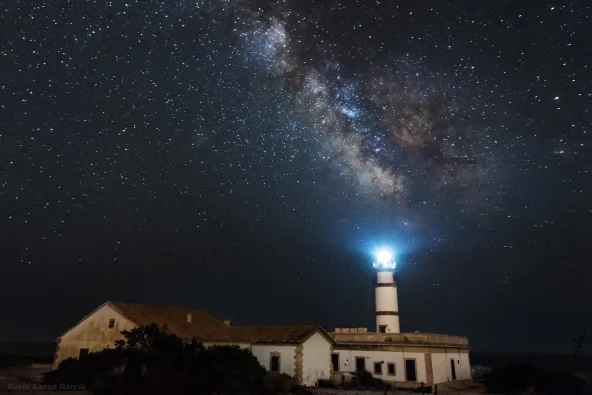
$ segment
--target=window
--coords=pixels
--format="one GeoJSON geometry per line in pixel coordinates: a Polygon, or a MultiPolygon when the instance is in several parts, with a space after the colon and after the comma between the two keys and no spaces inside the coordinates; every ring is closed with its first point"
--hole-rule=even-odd
{"type": "Polygon", "coordinates": [[[356,357],[356,372],[361,373],[359,372],[363,372],[366,370],[365,365],[365,358],[363,357],[356,357]]]}
{"type": "Polygon", "coordinates": [[[416,382],[417,381],[416,370],[416,360],[414,359],[405,359],[405,373],[406,381],[416,382]]]}
{"type": "Polygon", "coordinates": [[[374,374],[381,375],[382,375],[382,363],[380,362],[375,362],[374,365],[374,374]]]}
{"type": "Polygon", "coordinates": [[[379,333],[386,333],[387,325],[380,325],[379,328],[379,333]]]}
{"type": "Polygon", "coordinates": [[[79,352],[79,359],[82,359],[86,357],[89,353],[89,349],[85,348],[81,348],[79,352]]]}
{"type": "Polygon", "coordinates": [[[387,374],[392,376],[396,375],[395,363],[388,363],[387,366],[387,374]]]}
{"type": "Polygon", "coordinates": [[[270,360],[270,371],[273,372],[280,372],[280,357],[279,353],[271,353],[270,360]]]}
{"type": "Polygon", "coordinates": [[[334,373],[339,371],[339,354],[337,353],[333,353],[332,356],[332,363],[334,373]]]}
{"type": "Polygon", "coordinates": [[[109,320],[108,328],[114,328],[115,324],[115,319],[112,318],[110,319],[109,320]]]}

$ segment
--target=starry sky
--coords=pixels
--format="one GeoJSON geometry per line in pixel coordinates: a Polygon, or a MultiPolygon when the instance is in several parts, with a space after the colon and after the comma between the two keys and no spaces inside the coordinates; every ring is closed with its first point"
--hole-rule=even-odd
{"type": "Polygon", "coordinates": [[[0,2],[0,295],[5,310],[0,335],[7,340],[51,340],[105,300],[193,306],[238,324],[320,323],[328,327],[374,326],[372,254],[379,245],[389,245],[397,252],[401,330],[467,335],[474,350],[572,352],[572,338],[590,326],[592,207],[591,167],[592,163],[592,4],[587,1],[341,1],[249,0],[51,1],[0,2]]]}

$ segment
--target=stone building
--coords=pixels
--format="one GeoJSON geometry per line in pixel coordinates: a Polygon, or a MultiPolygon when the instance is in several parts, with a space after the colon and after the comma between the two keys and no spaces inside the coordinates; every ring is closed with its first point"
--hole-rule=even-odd
{"type": "Polygon", "coordinates": [[[221,322],[204,311],[185,308],[148,305],[144,304],[115,302],[106,302],[100,306],[67,331],[58,340],[52,369],[57,368],[60,362],[68,358],[76,358],[114,346],[115,341],[123,339],[121,332],[136,327],[153,323],[166,327],[168,331],[188,340],[194,338],[202,341],[205,346],[222,345],[233,345],[249,350],[267,370],[285,373],[293,377],[302,385],[314,386],[320,378],[330,378],[331,360],[331,351],[336,341],[322,327],[314,325],[242,326],[231,326],[229,321],[221,322]]]}

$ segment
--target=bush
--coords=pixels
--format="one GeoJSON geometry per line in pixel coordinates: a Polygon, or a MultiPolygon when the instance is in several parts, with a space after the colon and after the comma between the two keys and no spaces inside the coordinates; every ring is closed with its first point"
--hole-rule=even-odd
{"type": "Polygon", "coordinates": [[[319,379],[317,383],[318,387],[325,388],[329,388],[336,389],[337,387],[337,386],[332,380],[326,379],[319,379]]]}
{"type": "Polygon", "coordinates": [[[57,369],[44,375],[43,384],[68,385],[84,385],[88,388],[99,377],[106,372],[113,370],[115,366],[123,363],[124,354],[122,350],[116,349],[107,349],[103,351],[89,354],[81,360],[72,358],[62,361],[57,369]]]}
{"type": "MultiPolygon", "coordinates": [[[[69,359],[62,362],[57,369],[44,376],[44,384],[55,384],[84,385],[92,390],[95,395],[112,394],[156,394],[169,393],[173,394],[252,393],[263,390],[263,380],[267,372],[250,352],[236,347],[221,346],[205,349],[202,344],[194,340],[188,343],[174,335],[169,334],[154,324],[122,332],[126,340],[117,342],[116,348],[89,354],[80,360],[76,359],[69,359]]],[[[291,389],[292,384],[288,384],[288,379],[294,381],[288,376],[284,375],[279,377],[272,388],[284,391],[291,389]]]]}
{"type": "Polygon", "coordinates": [[[356,374],[353,379],[352,382],[356,387],[360,386],[368,388],[384,389],[386,385],[383,381],[374,377],[371,373],[367,371],[363,371],[356,374]]]}
{"type": "Polygon", "coordinates": [[[123,381],[123,374],[119,373],[110,372],[106,372],[96,379],[90,387],[90,391],[91,391],[93,395],[116,395],[123,394],[122,389],[124,388],[123,381]]]}
{"type": "Polygon", "coordinates": [[[471,375],[473,380],[479,382],[483,381],[486,376],[491,372],[491,368],[485,366],[481,366],[477,365],[479,366],[473,366],[471,369],[471,375]]]}
{"type": "Polygon", "coordinates": [[[297,382],[293,378],[286,374],[282,373],[282,374],[271,372],[263,378],[262,385],[263,390],[268,393],[272,394],[289,392],[297,388],[298,386],[297,382]]]}

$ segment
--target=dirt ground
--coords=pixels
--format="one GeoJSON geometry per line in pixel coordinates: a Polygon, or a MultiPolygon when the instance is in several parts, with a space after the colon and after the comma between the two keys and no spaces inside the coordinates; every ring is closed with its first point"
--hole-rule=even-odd
{"type": "Polygon", "coordinates": [[[0,395],[9,394],[32,395],[52,395],[63,394],[90,395],[90,392],[84,390],[68,391],[57,387],[45,386],[41,383],[42,375],[52,369],[50,364],[34,364],[26,367],[14,368],[0,370],[0,395]]]}

